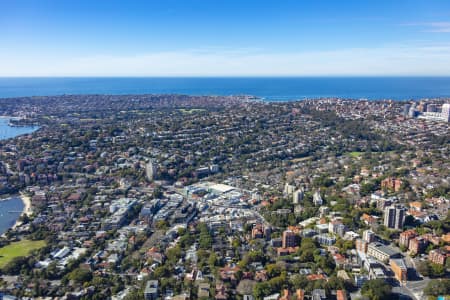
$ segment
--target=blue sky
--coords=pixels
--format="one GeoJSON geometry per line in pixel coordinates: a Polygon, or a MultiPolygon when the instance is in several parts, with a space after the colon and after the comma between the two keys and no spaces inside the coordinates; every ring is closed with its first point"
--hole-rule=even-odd
{"type": "Polygon", "coordinates": [[[450,75],[450,1],[424,0],[374,0],[370,1],[306,0],[251,1],[219,0],[104,1],[82,0],[15,0],[0,2],[0,76],[262,76],[431,75],[443,76],[450,75]]]}

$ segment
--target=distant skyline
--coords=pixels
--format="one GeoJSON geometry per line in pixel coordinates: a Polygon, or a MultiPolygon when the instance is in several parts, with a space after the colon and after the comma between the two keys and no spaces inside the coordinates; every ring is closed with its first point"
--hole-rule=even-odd
{"type": "Polygon", "coordinates": [[[157,1],[16,0],[0,2],[0,77],[53,76],[284,76],[450,76],[450,0],[423,0],[340,1],[332,0],[310,1],[287,0],[279,1],[265,1],[165,0],[157,1]]]}

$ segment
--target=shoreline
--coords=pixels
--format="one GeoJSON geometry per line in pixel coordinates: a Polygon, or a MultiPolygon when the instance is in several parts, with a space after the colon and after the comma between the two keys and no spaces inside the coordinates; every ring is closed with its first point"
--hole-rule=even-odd
{"type": "MultiPolygon", "coordinates": [[[[27,196],[25,193],[21,192],[17,195],[13,195],[7,198],[0,199],[0,201],[6,201],[15,197],[20,198],[24,206],[22,212],[16,220],[13,226],[9,227],[6,231],[10,230],[9,229],[13,230],[22,225],[22,223],[19,219],[24,215],[31,216],[33,212],[31,206],[31,197],[27,196]]],[[[6,232],[0,236],[4,237],[6,232]]]]}
{"type": "Polygon", "coordinates": [[[22,222],[18,219],[24,215],[27,215],[29,218],[32,214],[31,205],[31,197],[27,196],[25,193],[21,192],[20,193],[20,198],[22,201],[24,205],[23,211],[22,212],[18,218],[15,223],[11,228],[12,229],[14,229],[22,225],[22,222]]]}

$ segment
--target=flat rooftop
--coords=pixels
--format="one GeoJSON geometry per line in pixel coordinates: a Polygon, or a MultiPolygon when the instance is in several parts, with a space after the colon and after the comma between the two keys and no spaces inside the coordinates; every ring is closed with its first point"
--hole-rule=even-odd
{"type": "Polygon", "coordinates": [[[213,190],[221,193],[225,193],[229,192],[233,190],[235,190],[235,188],[231,186],[223,184],[214,184],[209,187],[213,190]]]}

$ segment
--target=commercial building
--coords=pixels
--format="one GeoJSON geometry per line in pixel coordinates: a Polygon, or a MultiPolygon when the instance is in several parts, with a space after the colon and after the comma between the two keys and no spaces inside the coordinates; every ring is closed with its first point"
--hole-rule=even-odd
{"type": "Polygon", "coordinates": [[[442,107],[441,112],[437,112],[439,111],[433,107],[432,109],[427,109],[427,111],[422,113],[418,116],[418,118],[432,121],[445,122],[450,122],[450,103],[446,103],[442,105],[442,107]]]}
{"type": "Polygon", "coordinates": [[[399,256],[400,254],[399,252],[392,248],[381,244],[382,243],[372,243],[368,245],[367,254],[367,255],[372,257],[380,261],[387,262],[388,262],[390,258],[394,258],[399,256]]]}
{"type": "Polygon", "coordinates": [[[392,259],[391,258],[390,263],[391,268],[395,275],[395,277],[399,282],[403,282],[407,281],[407,268],[405,263],[403,259],[392,259]]]}

